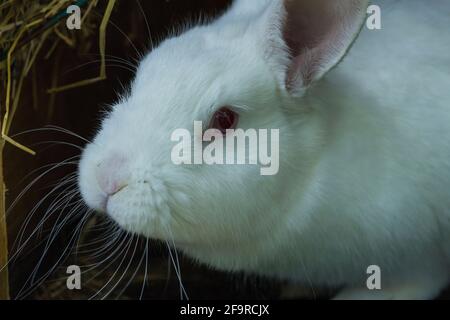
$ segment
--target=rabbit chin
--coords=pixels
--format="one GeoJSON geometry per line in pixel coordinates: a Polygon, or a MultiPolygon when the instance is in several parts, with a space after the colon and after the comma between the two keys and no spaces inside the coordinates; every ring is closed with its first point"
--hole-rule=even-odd
{"type": "Polygon", "coordinates": [[[149,238],[160,240],[168,239],[169,225],[171,218],[171,214],[166,200],[163,196],[164,193],[155,193],[150,186],[145,183],[139,183],[134,185],[129,185],[117,193],[108,198],[106,206],[106,213],[111,218],[123,229],[133,234],[140,235],[149,238]]]}

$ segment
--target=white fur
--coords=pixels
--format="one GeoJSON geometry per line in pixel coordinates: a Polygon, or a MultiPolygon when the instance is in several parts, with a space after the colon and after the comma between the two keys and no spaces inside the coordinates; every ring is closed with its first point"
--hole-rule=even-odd
{"type": "Polygon", "coordinates": [[[116,152],[128,158],[126,187],[108,199],[107,213],[128,231],[159,239],[169,239],[168,228],[178,248],[199,261],[221,270],[240,271],[295,281],[307,285],[345,288],[337,298],[429,299],[434,297],[449,283],[450,216],[450,39],[446,34],[450,25],[450,1],[434,0],[432,6],[421,0],[377,1],[383,12],[383,31],[364,30],[345,59],[301,97],[290,95],[280,84],[280,76],[285,73],[288,55],[280,49],[284,44],[275,34],[268,33],[264,17],[274,13],[271,8],[274,0],[240,0],[229,12],[212,24],[196,27],[178,37],[166,40],[142,61],[129,96],[115,106],[113,112],[105,119],[93,143],[86,147],[80,164],[79,181],[81,193],[90,207],[101,210],[105,197],[96,180],[96,167],[116,152]],[[240,111],[240,128],[280,128],[280,173],[275,176],[259,176],[259,168],[252,166],[174,166],[170,159],[172,130],[191,127],[194,120],[208,122],[214,110],[223,105],[233,105],[240,111]],[[375,264],[382,269],[382,292],[365,290],[367,266],[375,264]],[[267,50],[267,44],[274,46],[273,56],[267,50]]]}

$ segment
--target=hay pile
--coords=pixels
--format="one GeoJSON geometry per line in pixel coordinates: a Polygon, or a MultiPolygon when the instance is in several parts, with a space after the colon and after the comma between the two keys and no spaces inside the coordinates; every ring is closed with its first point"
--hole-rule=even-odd
{"type": "MultiPolygon", "coordinates": [[[[0,299],[9,299],[7,262],[8,258],[7,230],[5,212],[5,194],[6,190],[3,172],[3,152],[5,145],[9,144],[30,154],[36,154],[33,150],[17,141],[10,136],[10,131],[15,114],[17,113],[22,92],[24,81],[32,81],[33,93],[37,92],[37,86],[35,65],[36,57],[41,54],[45,54],[45,59],[56,59],[54,55],[55,49],[60,44],[86,53],[90,48],[92,41],[87,41],[98,33],[100,53],[102,62],[99,76],[91,79],[82,79],[78,82],[57,87],[48,88],[48,92],[53,95],[65,90],[94,83],[106,78],[105,65],[105,59],[106,27],[116,0],[109,0],[103,17],[99,17],[93,14],[93,8],[97,7],[99,0],[79,0],[75,1],[65,0],[32,1],[24,0],[6,0],[0,4],[0,74],[1,106],[0,171],[0,299]],[[68,5],[76,5],[83,9],[81,20],[84,27],[77,32],[70,32],[66,26],[66,18],[71,14],[67,12],[68,5]],[[41,52],[44,48],[48,49],[46,53],[41,52]]],[[[58,72],[53,75],[53,84],[57,83],[58,72]]],[[[46,110],[51,115],[52,105],[46,110]]]]}
{"type": "MultiPolygon", "coordinates": [[[[46,41],[53,43],[46,55],[47,59],[51,58],[53,51],[61,40],[68,46],[86,52],[89,48],[90,41],[84,41],[92,35],[96,26],[95,22],[90,23],[92,8],[97,5],[98,0],[89,1],[83,0],[74,1],[64,0],[56,0],[44,2],[40,2],[21,0],[8,0],[0,6],[0,17],[3,17],[0,23],[0,71],[2,75],[1,87],[5,97],[2,126],[2,139],[33,155],[34,151],[14,140],[8,135],[10,127],[19,103],[24,79],[28,76],[33,67],[36,58],[46,41]],[[73,4],[79,7],[87,7],[81,20],[83,27],[79,33],[70,33],[65,26],[66,19],[69,15],[66,10],[69,4],[73,4]]],[[[54,93],[106,79],[105,64],[105,47],[106,39],[105,34],[108,21],[116,0],[110,0],[99,28],[100,36],[99,44],[102,61],[100,75],[96,78],[82,80],[78,82],[59,87],[49,88],[48,93],[54,93]]]]}

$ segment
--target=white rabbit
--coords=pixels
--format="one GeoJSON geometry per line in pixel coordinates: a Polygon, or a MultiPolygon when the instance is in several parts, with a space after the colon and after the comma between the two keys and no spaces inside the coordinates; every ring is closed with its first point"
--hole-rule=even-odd
{"type": "Polygon", "coordinates": [[[91,208],[105,212],[126,230],[149,238],[167,240],[193,259],[217,269],[261,275],[316,287],[342,288],[336,299],[432,299],[450,282],[450,93],[450,1],[444,0],[376,1],[382,11],[382,29],[371,31],[364,27],[368,0],[238,0],[224,15],[212,23],[195,27],[162,43],[142,60],[130,91],[103,121],[97,136],[84,150],[79,168],[79,185],[83,198],[91,208]],[[175,165],[171,160],[171,133],[178,128],[191,129],[194,121],[209,123],[224,105],[238,118],[237,128],[280,129],[279,174],[262,177],[256,165],[175,165]],[[367,267],[377,265],[381,271],[381,290],[369,290],[366,285],[367,267]]]}

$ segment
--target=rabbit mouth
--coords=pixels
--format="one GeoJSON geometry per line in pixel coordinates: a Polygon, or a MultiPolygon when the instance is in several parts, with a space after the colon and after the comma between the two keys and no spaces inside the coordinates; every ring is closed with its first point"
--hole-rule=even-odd
{"type": "Polygon", "coordinates": [[[114,193],[108,194],[103,195],[102,201],[101,199],[100,201],[100,205],[98,211],[102,213],[107,213],[108,209],[108,204],[110,201],[110,199],[114,197],[125,189],[126,189],[128,185],[125,185],[121,187],[116,191],[114,193]]]}
{"type": "Polygon", "coordinates": [[[109,195],[106,199],[105,210],[106,214],[116,222],[121,227],[125,230],[134,234],[138,234],[150,238],[160,238],[164,227],[169,224],[171,214],[164,192],[156,192],[150,184],[142,182],[132,184],[128,184],[113,194],[109,195]]]}

